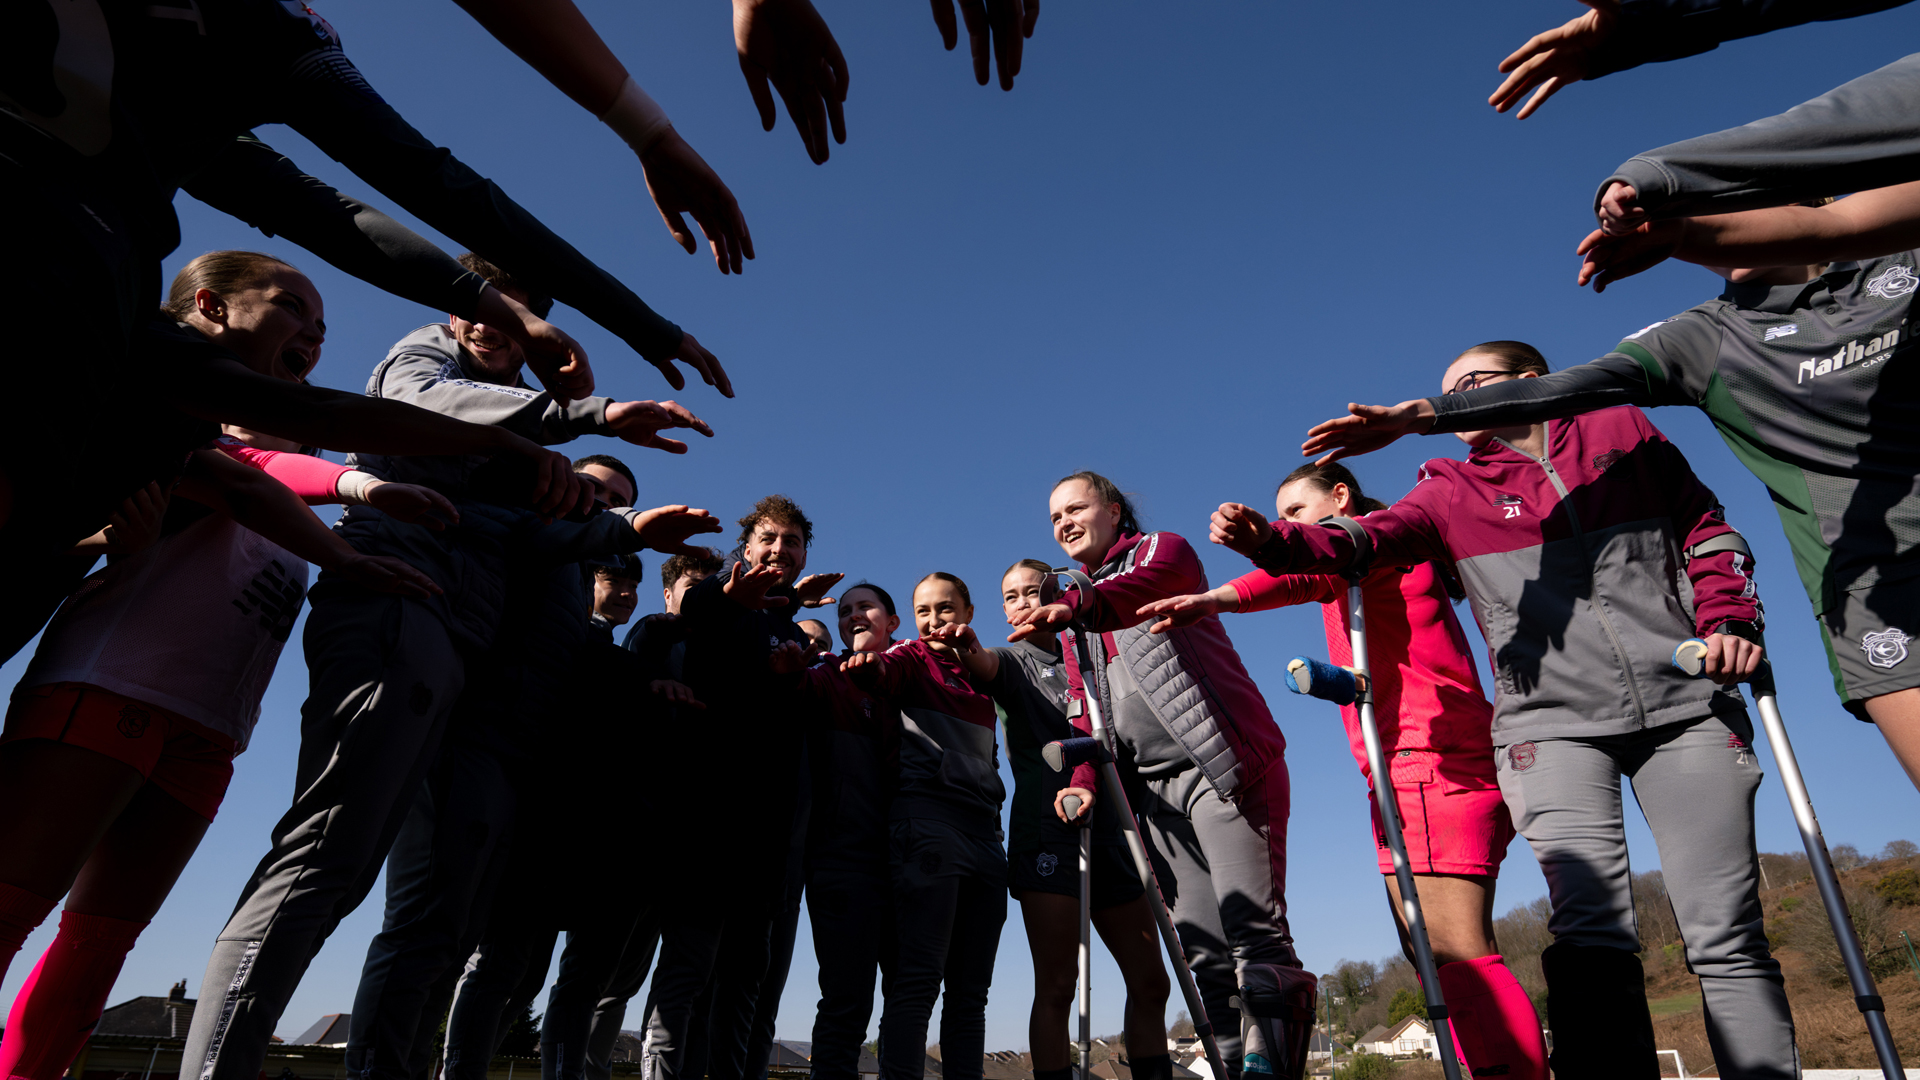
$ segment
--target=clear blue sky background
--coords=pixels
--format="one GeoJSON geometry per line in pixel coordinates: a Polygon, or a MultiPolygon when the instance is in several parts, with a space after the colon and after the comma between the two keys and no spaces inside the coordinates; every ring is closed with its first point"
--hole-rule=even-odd
{"type": "MultiPolygon", "coordinates": [[[[765,492],[790,493],[818,523],[810,568],[875,579],[903,598],[918,575],[943,568],[990,598],[1000,569],[1020,557],[1058,558],[1045,518],[1051,480],[1091,466],[1136,493],[1147,524],[1196,539],[1216,584],[1246,569],[1240,558],[1204,543],[1206,515],[1226,498],[1267,506],[1307,427],[1356,399],[1387,403],[1434,391],[1443,366],[1466,345],[1498,337],[1533,341],[1559,366],[1591,359],[1630,332],[1717,293],[1718,282],[1700,269],[1673,263],[1597,298],[1572,286],[1595,184],[1633,152],[1777,112],[1902,55],[1920,35],[1920,7],[1789,31],[1570,89],[1526,123],[1497,116],[1483,104],[1502,55],[1580,7],[1504,0],[1476,4],[1048,3],[1014,93],[974,86],[964,53],[944,54],[924,4],[820,0],[853,70],[848,141],[823,168],[809,164],[789,124],[762,134],[733,58],[727,5],[582,3],[585,12],[741,200],[761,256],[736,280],[670,245],[627,148],[444,1],[326,0],[321,7],[372,84],[430,137],[448,146],[725,359],[740,396],[730,402],[698,384],[679,396],[719,432],[682,459],[592,440],[578,450],[619,452],[642,476],[642,505],[685,500],[732,520],[765,492]]],[[[1290,904],[1302,958],[1315,970],[1396,951],[1366,823],[1364,793],[1335,710],[1282,692],[1285,659],[1324,650],[1319,610],[1228,617],[1229,628],[1288,736],[1294,789],[1290,904]]],[[[1786,712],[1830,838],[1871,851],[1916,829],[1916,795],[1873,732],[1837,707],[1811,616],[1765,494],[1694,411],[1656,413],[1755,545],[1786,712]]],[[[197,995],[207,950],[288,800],[306,675],[296,643],[286,653],[222,813],[185,877],[128,962],[113,999],[160,993],[183,976],[197,995]]],[[[281,253],[311,273],[325,295],[330,334],[317,380],[356,391],[394,340],[435,317],[182,197],[183,245],[167,272],[204,250],[239,246],[281,253]]],[[[326,1012],[346,1011],[379,910],[378,891],[317,957],[279,1029],[291,1037],[326,1012]]],[[[989,1015],[989,1048],[1024,1048],[1032,976],[1016,907],[1003,937],[989,1015]]],[[[602,392],[626,399],[668,396],[659,376],[607,333],[562,307],[554,317],[590,349],[602,392]]],[[[1408,441],[1356,464],[1370,492],[1391,500],[1410,487],[1418,461],[1464,450],[1444,437],[1408,441]]],[[[804,925],[778,1024],[782,1038],[809,1037],[816,973],[804,925]]],[[[288,130],[260,133],[309,170],[391,212],[394,206],[288,130]]],[[[1762,849],[1799,849],[1784,796],[1771,775],[1757,806],[1762,849]]],[[[1525,842],[1514,844],[1501,881],[1500,911],[1545,893],[1525,842]]],[[[647,860],[651,822],[637,817],[606,828],[607,858],[647,860]]],[[[1110,964],[1096,983],[1096,1030],[1119,1030],[1123,994],[1110,964]]],[[[36,933],[0,991],[9,1000],[51,934],[36,933]]],[[[657,867],[660,889],[701,888],[698,865],[657,867]]],[[[1649,833],[1630,825],[1637,868],[1658,865],[1649,833]]],[[[984,637],[1006,632],[991,603],[978,612],[984,637]]],[[[728,837],[714,836],[707,859],[728,859],[728,837]]],[[[713,765],[715,795],[727,792],[724,762],[713,765]]]]}

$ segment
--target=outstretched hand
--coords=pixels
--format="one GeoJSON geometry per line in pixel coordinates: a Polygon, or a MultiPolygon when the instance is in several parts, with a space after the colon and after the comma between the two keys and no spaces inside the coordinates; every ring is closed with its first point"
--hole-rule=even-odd
{"type": "Polygon", "coordinates": [[[658,140],[639,155],[648,191],[675,241],[691,255],[698,249],[695,238],[682,215],[690,214],[708,240],[719,272],[740,274],[743,259],[754,259],[752,240],[740,208],[727,186],[690,145],[670,125],[658,140]]]}
{"type": "Polygon", "coordinates": [[[1381,449],[1405,435],[1430,429],[1434,413],[1426,399],[1413,399],[1394,406],[1372,406],[1349,403],[1349,415],[1330,419],[1311,428],[1301,448],[1304,456],[1319,454],[1316,465],[1381,449]]]}
{"type": "Polygon", "coordinates": [[[368,486],[365,496],[367,504],[402,522],[415,523],[434,531],[444,530],[448,524],[459,524],[459,515],[452,503],[437,491],[420,485],[374,480],[368,486]]]}
{"type": "Polygon", "coordinates": [[[634,522],[634,528],[647,548],[663,553],[696,556],[705,555],[705,549],[687,544],[689,538],[699,534],[723,531],[721,522],[708,511],[677,504],[643,511],[634,522]]]}
{"type": "Polygon", "coordinates": [[[772,649],[768,657],[768,668],[773,674],[784,675],[794,674],[806,669],[811,665],[813,658],[806,645],[798,641],[783,641],[772,649]]]}
{"type": "Polygon", "coordinates": [[[786,606],[788,599],[783,596],[768,596],[768,591],[780,582],[783,573],[778,567],[766,565],[748,568],[744,562],[736,561],[728,580],[723,587],[723,592],[736,603],[743,607],[755,610],[786,606]]]}
{"type": "Polygon", "coordinates": [[[1539,88],[1515,116],[1523,120],[1538,110],[1545,101],[1567,85],[1588,77],[1591,53],[1611,37],[1618,17],[1618,0],[1582,0],[1592,9],[1559,27],[1536,35],[1500,63],[1498,70],[1508,76],[1487,101],[1498,112],[1506,112],[1532,89],[1539,88]]]}
{"type": "Polygon", "coordinates": [[[535,511],[549,518],[564,517],[585,513],[592,508],[593,491],[574,470],[568,458],[519,436],[513,436],[509,452],[517,453],[528,459],[534,470],[534,484],[529,496],[529,503],[535,511]]]}
{"type": "Polygon", "coordinates": [[[671,400],[663,402],[635,401],[611,403],[606,410],[606,420],[613,434],[631,444],[658,449],[675,454],[685,454],[688,450],[687,443],[662,437],[658,433],[664,429],[686,428],[711,438],[713,433],[709,425],[683,406],[671,400]]]}
{"type": "Polygon", "coordinates": [[[1073,619],[1074,610],[1070,605],[1063,603],[1051,603],[1019,613],[1011,619],[1014,629],[1007,640],[1013,642],[1024,640],[1035,635],[1056,633],[1067,628],[1073,619]]]}
{"type": "Polygon", "coordinates": [[[829,125],[834,142],[846,142],[843,108],[849,85],[849,68],[828,26],[808,0],[733,0],[733,26],[739,64],[765,131],[772,131],[777,121],[772,92],[777,90],[814,164],[823,164],[829,159],[829,125]]]}
{"type": "MultiPolygon", "coordinates": [[[[966,24],[976,81],[984,87],[988,82],[990,56],[997,64],[1001,89],[1010,91],[1021,68],[1024,40],[1032,36],[1038,15],[1039,0],[959,0],[960,14],[966,24]]],[[[957,45],[958,29],[953,0],[931,0],[932,13],[946,49],[951,52],[957,45]]]]}
{"type": "Polygon", "coordinates": [[[953,649],[956,653],[965,654],[973,652],[981,648],[977,634],[969,624],[958,623],[942,625],[934,628],[925,635],[930,642],[943,644],[953,649]]]}
{"type": "Polygon", "coordinates": [[[863,691],[872,692],[878,685],[884,662],[883,654],[868,652],[855,652],[844,660],[840,666],[840,671],[848,675],[851,681],[863,691]]]}
{"type": "Polygon", "coordinates": [[[384,556],[371,556],[353,552],[342,556],[329,570],[347,577],[375,591],[422,599],[442,593],[442,589],[427,575],[400,559],[384,556]]]}
{"type": "Polygon", "coordinates": [[[476,307],[475,320],[493,326],[523,347],[527,364],[545,389],[561,404],[591,396],[594,388],[594,379],[584,348],[562,330],[533,313],[519,302],[488,285],[482,292],[476,307]]]}
{"type": "Polygon", "coordinates": [[[1244,504],[1224,503],[1212,514],[1210,522],[1210,540],[1251,558],[1272,536],[1274,532],[1264,516],[1244,504]]]}
{"type": "Polygon", "coordinates": [[[1149,628],[1149,633],[1162,634],[1171,629],[1189,626],[1208,616],[1232,609],[1210,591],[1205,593],[1174,596],[1151,602],[1138,608],[1136,614],[1142,618],[1157,617],[1157,621],[1149,628]]]}
{"type": "Polygon", "coordinates": [[[669,679],[659,679],[650,681],[649,691],[668,702],[702,710],[707,708],[704,703],[698,701],[690,687],[677,681],[669,679]]]}
{"type": "Polygon", "coordinates": [[[1584,258],[1576,283],[1583,287],[1591,283],[1596,293],[1602,293],[1608,285],[1646,270],[1673,256],[1684,239],[1687,226],[1685,218],[1657,222],[1645,222],[1622,235],[1614,236],[1598,228],[1583,240],[1575,252],[1584,258]]]}
{"type": "Polygon", "coordinates": [[[171,494],[156,482],[151,481],[123,500],[119,508],[110,514],[106,527],[75,547],[76,554],[130,554],[142,550],[159,538],[171,494]]]}
{"type": "Polygon", "coordinates": [[[814,608],[832,605],[835,601],[833,596],[827,594],[845,575],[841,573],[812,574],[802,578],[794,586],[796,598],[803,607],[814,608]]]}

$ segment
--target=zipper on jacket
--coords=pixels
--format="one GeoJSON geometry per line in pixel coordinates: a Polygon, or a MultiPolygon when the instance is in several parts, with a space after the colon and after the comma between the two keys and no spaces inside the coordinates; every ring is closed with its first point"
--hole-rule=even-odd
{"type": "Polygon", "coordinates": [[[1495,438],[1497,442],[1541,466],[1560,498],[1574,536],[1587,560],[1590,588],[1590,605],[1606,632],[1620,662],[1640,724],[1645,726],[1647,718],[1646,707],[1633,672],[1633,667],[1616,628],[1599,599],[1598,580],[1593,561],[1594,555],[1585,540],[1584,530],[1571,502],[1568,489],[1547,456],[1536,458],[1503,439],[1495,438]]]}

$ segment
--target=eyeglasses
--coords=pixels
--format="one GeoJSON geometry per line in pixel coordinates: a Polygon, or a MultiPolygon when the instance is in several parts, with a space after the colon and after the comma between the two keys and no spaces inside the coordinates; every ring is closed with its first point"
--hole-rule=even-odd
{"type": "Polygon", "coordinates": [[[1445,392],[1449,395],[1462,393],[1476,389],[1492,377],[1499,376],[1512,376],[1515,372],[1504,370],[1474,370],[1463,374],[1451,389],[1445,392]]]}

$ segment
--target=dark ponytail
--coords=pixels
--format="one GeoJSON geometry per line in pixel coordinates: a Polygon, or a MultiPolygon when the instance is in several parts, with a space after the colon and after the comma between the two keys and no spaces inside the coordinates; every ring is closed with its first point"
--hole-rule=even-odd
{"type": "Polygon", "coordinates": [[[1307,481],[1317,490],[1330,493],[1336,485],[1345,485],[1349,490],[1355,511],[1363,514],[1385,509],[1387,504],[1365,496],[1358,481],[1344,465],[1335,462],[1323,465],[1317,464],[1302,465],[1288,474],[1278,487],[1282,488],[1297,481],[1307,481]]]}

